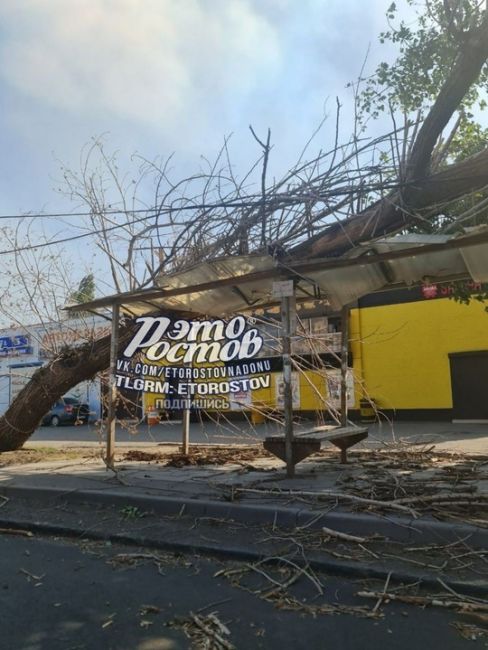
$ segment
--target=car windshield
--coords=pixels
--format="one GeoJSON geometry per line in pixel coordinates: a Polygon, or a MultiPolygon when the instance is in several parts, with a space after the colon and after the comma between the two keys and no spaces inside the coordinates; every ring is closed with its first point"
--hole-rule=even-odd
{"type": "Polygon", "coordinates": [[[75,404],[79,403],[79,400],[75,398],[71,397],[65,397],[61,400],[66,404],[75,404]]]}

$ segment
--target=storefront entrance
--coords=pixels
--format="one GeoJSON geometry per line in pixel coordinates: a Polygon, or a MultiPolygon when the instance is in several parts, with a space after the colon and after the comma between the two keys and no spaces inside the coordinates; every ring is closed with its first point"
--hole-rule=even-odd
{"type": "Polygon", "coordinates": [[[450,365],[453,407],[453,421],[488,422],[488,350],[459,353],[449,354],[450,365]]]}

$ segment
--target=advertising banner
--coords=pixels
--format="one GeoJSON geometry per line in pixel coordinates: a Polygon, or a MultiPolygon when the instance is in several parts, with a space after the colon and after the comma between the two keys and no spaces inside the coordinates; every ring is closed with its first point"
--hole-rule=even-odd
{"type": "Polygon", "coordinates": [[[271,384],[271,364],[269,359],[258,357],[263,345],[263,338],[253,322],[240,315],[227,320],[200,320],[174,319],[164,316],[147,316],[136,319],[136,332],[119,355],[116,371],[116,384],[118,388],[160,395],[156,401],[157,407],[170,410],[189,409],[230,409],[232,404],[240,404],[242,408],[251,403],[253,391],[269,388],[271,384]]]}

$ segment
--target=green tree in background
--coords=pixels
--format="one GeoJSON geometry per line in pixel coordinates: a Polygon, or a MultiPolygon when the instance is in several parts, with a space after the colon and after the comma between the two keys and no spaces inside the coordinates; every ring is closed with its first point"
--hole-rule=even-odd
{"type": "Polygon", "coordinates": [[[77,290],[70,294],[69,298],[69,302],[79,303],[80,304],[91,301],[95,298],[95,286],[94,275],[91,273],[82,278],[80,282],[77,290]]]}
{"type": "MultiPolygon", "coordinates": [[[[368,121],[390,113],[394,119],[399,117],[416,132],[417,127],[425,118],[432,104],[445,90],[457,60],[470,46],[473,38],[482,38],[482,34],[477,32],[485,17],[484,3],[477,0],[435,0],[421,3],[414,0],[406,0],[406,4],[416,13],[416,21],[398,18],[398,4],[393,2],[387,10],[388,29],[380,33],[379,42],[398,47],[398,58],[392,62],[381,61],[371,77],[363,81],[363,90],[358,94],[359,118],[364,130],[368,121]]],[[[481,152],[488,146],[488,129],[481,124],[488,98],[488,66],[485,62],[478,77],[459,102],[446,127],[434,146],[429,164],[429,172],[436,172],[481,152]]],[[[407,225],[406,232],[441,233],[463,232],[464,228],[488,223],[488,192],[481,190],[433,210],[407,225]]],[[[398,151],[383,153],[383,162],[391,162],[398,151]]]]}
{"type": "MultiPolygon", "coordinates": [[[[404,19],[398,19],[398,5],[394,1],[387,10],[388,29],[380,33],[379,42],[395,45],[399,48],[398,58],[393,63],[381,62],[372,77],[367,80],[359,97],[359,113],[362,124],[388,112],[401,114],[405,122],[420,123],[450,76],[457,57],[468,45],[469,34],[480,26],[485,14],[484,3],[476,0],[436,0],[425,3],[405,0],[418,16],[413,27],[404,19]]],[[[488,146],[488,130],[480,122],[487,105],[488,79],[488,65],[484,64],[477,80],[460,101],[449,122],[446,133],[440,136],[434,148],[430,164],[430,171],[436,171],[480,153],[488,146]]],[[[488,223],[488,192],[481,190],[451,202],[437,210],[437,214],[413,221],[405,227],[406,232],[453,234],[475,226],[488,223]]],[[[473,300],[484,302],[488,299],[488,287],[484,286],[474,293],[465,282],[453,282],[451,298],[463,304],[468,304],[473,300]]],[[[384,153],[383,159],[388,162],[391,157],[384,153]]]]}

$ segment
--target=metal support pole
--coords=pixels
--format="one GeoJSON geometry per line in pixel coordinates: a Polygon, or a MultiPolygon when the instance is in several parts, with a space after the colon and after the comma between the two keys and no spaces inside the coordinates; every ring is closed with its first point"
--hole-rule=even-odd
{"type": "Polygon", "coordinates": [[[348,359],[349,335],[349,307],[345,305],[342,309],[341,314],[341,329],[342,333],[341,350],[341,388],[340,392],[341,426],[347,426],[348,417],[347,394],[347,381],[348,359]]]}
{"type": "MultiPolygon", "coordinates": [[[[187,399],[190,405],[190,406],[184,409],[182,413],[182,452],[185,456],[189,454],[190,432],[190,415],[191,411],[190,409],[192,400],[189,395],[187,399]]],[[[185,367],[191,367],[191,364],[186,364],[185,367]]]]}
{"type": "Polygon", "coordinates": [[[295,473],[295,469],[293,459],[293,441],[294,437],[293,426],[293,402],[291,378],[291,310],[294,305],[294,300],[289,297],[283,297],[281,304],[281,314],[283,334],[282,335],[283,357],[284,404],[285,449],[285,453],[287,472],[287,477],[293,477],[295,473]]]}
{"type": "Polygon", "coordinates": [[[190,424],[190,409],[186,407],[183,411],[182,445],[182,453],[187,456],[189,452],[190,424]]]}
{"type": "Polygon", "coordinates": [[[116,401],[117,397],[116,376],[116,369],[118,346],[118,330],[120,309],[118,303],[112,304],[112,324],[111,333],[110,356],[109,385],[108,397],[107,420],[106,457],[106,466],[114,470],[115,448],[116,401]]]}

